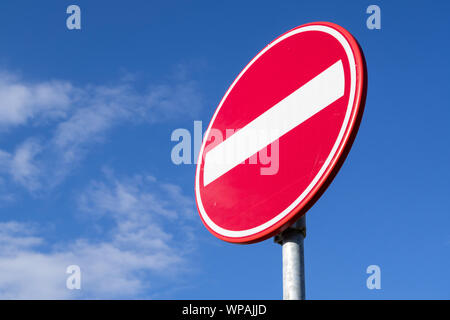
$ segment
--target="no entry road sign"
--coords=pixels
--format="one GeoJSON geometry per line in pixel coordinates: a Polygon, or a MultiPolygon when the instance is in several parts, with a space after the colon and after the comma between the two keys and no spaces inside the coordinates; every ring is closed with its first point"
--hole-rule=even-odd
{"type": "Polygon", "coordinates": [[[320,22],[300,26],[278,37],[253,58],[232,83],[216,110],[205,134],[198,161],[195,182],[196,201],[201,218],[206,227],[216,236],[225,241],[240,243],[249,243],[263,240],[278,233],[286,228],[309,209],[330,183],[348,153],[357,131],[363,110],[366,88],[366,72],[364,59],[358,44],[348,31],[335,24],[320,22]],[[267,159],[271,161],[269,171],[267,159]]]}

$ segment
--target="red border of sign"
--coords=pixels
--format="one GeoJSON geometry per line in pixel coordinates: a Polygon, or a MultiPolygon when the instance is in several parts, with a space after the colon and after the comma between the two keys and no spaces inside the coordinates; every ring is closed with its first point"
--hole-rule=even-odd
{"type": "MultiPolygon", "coordinates": [[[[262,241],[275,235],[286,229],[307,212],[314,204],[328,187],[338,172],[346,158],[350,150],[356,136],[362,117],[364,109],[367,91],[367,71],[366,62],[361,47],[354,37],[344,28],[336,24],[328,22],[313,22],[296,27],[284,33],[272,41],[272,43],[284,35],[297,29],[312,25],[321,25],[333,28],[343,35],[348,42],[354,55],[356,68],[356,79],[355,96],[352,113],[346,130],[344,134],[344,138],[338,148],[339,152],[336,153],[322,176],[317,183],[299,205],[283,218],[272,226],[255,234],[242,237],[229,237],[221,235],[210,228],[199,214],[202,221],[206,228],[214,235],[220,239],[229,242],[241,244],[248,244],[262,241]]],[[[197,209],[199,210],[197,196],[196,198],[197,209]]],[[[269,44],[259,52],[271,45],[269,44]]],[[[208,127],[208,129],[211,124],[212,118],[208,127]]],[[[203,155],[199,154],[199,159],[203,155]]],[[[200,161],[197,165],[201,165],[200,161]]]]}

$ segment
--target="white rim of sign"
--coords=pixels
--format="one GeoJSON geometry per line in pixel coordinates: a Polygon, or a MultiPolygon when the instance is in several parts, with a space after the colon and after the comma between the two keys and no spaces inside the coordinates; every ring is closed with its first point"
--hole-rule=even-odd
{"type": "Polygon", "coordinates": [[[244,230],[230,230],[220,227],[211,220],[204,209],[201,199],[200,188],[200,169],[203,162],[203,153],[206,142],[206,138],[203,142],[200,150],[198,164],[196,169],[195,190],[199,210],[202,217],[205,222],[213,231],[224,236],[232,238],[239,238],[254,235],[272,226],[285,217],[305,198],[314,187],[322,176],[339,149],[344,147],[341,143],[344,137],[353,107],[356,87],[356,62],[350,44],[340,32],[330,27],[322,25],[309,25],[291,31],[282,36],[267,46],[256,56],[251,61],[241,72],[226,92],[213,116],[208,128],[205,133],[205,137],[208,137],[212,126],[217,115],[228,95],[242,76],[255,61],[272,47],[284,40],[292,36],[303,32],[312,31],[319,31],[327,33],[336,38],[345,50],[350,67],[350,93],[348,106],[342,126],[337,139],[329,155],[316,176],[309,185],[295,201],[280,213],[270,220],[256,227],[244,230]]]}

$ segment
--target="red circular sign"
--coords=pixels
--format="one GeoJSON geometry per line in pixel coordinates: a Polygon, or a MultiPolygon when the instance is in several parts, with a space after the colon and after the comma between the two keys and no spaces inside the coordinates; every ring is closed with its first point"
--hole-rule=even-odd
{"type": "Polygon", "coordinates": [[[226,93],[216,110],[205,134],[201,148],[196,172],[195,189],[197,205],[203,223],[214,235],[225,241],[240,243],[249,243],[263,240],[278,233],[286,228],[307,211],[327,187],[343,162],[356,134],[363,111],[366,87],[366,70],[362,52],[356,41],[347,30],[333,23],[319,22],[300,26],[280,36],[264,48],[239,74],[226,93]]]}

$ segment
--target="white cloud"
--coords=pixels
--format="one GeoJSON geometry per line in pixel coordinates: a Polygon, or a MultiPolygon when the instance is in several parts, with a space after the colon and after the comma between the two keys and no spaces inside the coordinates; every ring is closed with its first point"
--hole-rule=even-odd
{"type": "Polygon", "coordinates": [[[13,255],[6,256],[2,254],[0,258],[0,297],[3,299],[33,299],[70,298],[71,294],[69,290],[65,289],[65,276],[64,272],[69,260],[63,255],[46,255],[29,251],[18,251],[13,255]]]}
{"type": "MultiPolygon", "coordinates": [[[[81,220],[90,222],[86,228],[94,228],[96,233],[60,243],[52,243],[44,235],[43,227],[13,221],[0,223],[0,298],[121,298],[131,298],[148,290],[164,274],[176,274],[184,271],[189,263],[187,256],[193,246],[192,223],[189,219],[193,212],[193,200],[184,195],[178,186],[158,181],[153,176],[139,175],[118,179],[108,172],[106,181],[92,181],[79,199],[79,207],[83,214],[81,220]],[[73,264],[80,265],[82,272],[82,288],[81,292],[65,289],[66,267],[73,264]]],[[[109,131],[123,124],[151,123],[194,115],[199,110],[202,100],[194,82],[179,78],[168,84],[159,84],[140,91],[135,89],[130,82],[107,86],[103,85],[76,86],[68,81],[57,80],[53,81],[31,82],[7,73],[0,73],[0,132],[4,138],[12,137],[0,150],[0,203],[9,202],[17,198],[11,186],[19,185],[33,193],[52,188],[64,179],[83,160],[94,145],[105,141],[109,131]]]]}
{"type": "Polygon", "coordinates": [[[83,106],[74,111],[70,117],[58,124],[55,135],[52,140],[53,145],[63,154],[66,161],[71,161],[82,156],[86,147],[101,140],[104,134],[115,125],[128,121],[142,121],[157,122],[180,118],[187,115],[193,116],[198,112],[202,103],[202,99],[194,81],[186,81],[169,85],[162,85],[152,86],[143,93],[139,93],[128,84],[111,87],[98,86],[85,89],[81,95],[83,106]]]}
{"type": "Polygon", "coordinates": [[[10,153],[0,150],[0,173],[9,175],[13,181],[25,187],[29,190],[32,191],[36,189],[40,186],[39,177],[41,173],[39,168],[34,158],[40,153],[42,148],[38,141],[34,139],[29,139],[17,146],[14,152],[10,153]]]}
{"type": "Polygon", "coordinates": [[[153,120],[166,120],[174,117],[174,115],[183,116],[197,114],[202,103],[202,99],[198,92],[194,81],[184,81],[173,84],[175,85],[159,85],[151,87],[145,98],[145,102],[153,113],[152,116],[153,120]]]}
{"type": "Polygon", "coordinates": [[[147,90],[137,91],[130,82],[113,85],[90,85],[83,87],[77,87],[68,81],[28,82],[8,73],[0,73],[0,131],[10,134],[12,130],[17,130],[18,125],[35,127],[38,125],[46,129],[41,131],[39,140],[31,136],[15,147],[15,151],[0,150],[0,164],[4,163],[8,164],[0,169],[0,173],[8,174],[14,182],[31,191],[35,191],[42,187],[50,188],[60,183],[86,156],[92,146],[105,140],[107,133],[113,128],[121,124],[146,121],[151,123],[184,117],[188,115],[193,116],[200,108],[202,101],[195,82],[181,77],[168,84],[150,85],[147,90]]]}
{"type": "Polygon", "coordinates": [[[24,82],[14,75],[7,73],[0,73],[0,126],[12,126],[25,124],[31,119],[55,119],[64,117],[72,101],[71,95],[73,94],[74,89],[70,83],[62,81],[31,83],[24,82]]]}
{"type": "MultiPolygon", "coordinates": [[[[119,181],[113,177],[109,171],[106,169],[110,185],[100,182],[93,182],[89,188],[89,191],[80,198],[80,203],[81,207],[88,211],[100,213],[108,212],[112,214],[118,219],[123,215],[128,216],[132,211],[140,216],[144,213],[150,210],[157,215],[163,216],[169,218],[173,218],[177,217],[177,213],[170,209],[169,201],[171,201],[176,197],[192,206],[193,204],[192,200],[180,194],[173,193],[168,194],[164,197],[160,197],[155,191],[158,187],[163,191],[167,188],[165,184],[160,184],[153,176],[147,176],[137,175],[124,181],[119,181]],[[152,186],[156,188],[143,193],[142,187],[147,187],[152,186]]],[[[178,188],[174,185],[168,184],[168,188],[178,188]]],[[[181,203],[180,207],[186,207],[186,203],[181,203]]]]}
{"type": "Polygon", "coordinates": [[[78,159],[84,155],[85,148],[90,145],[101,140],[104,134],[114,126],[125,121],[135,119],[141,119],[144,106],[138,101],[143,98],[137,93],[132,91],[130,87],[125,85],[116,87],[97,87],[85,89],[81,97],[82,105],[74,110],[70,117],[61,122],[57,125],[55,133],[51,141],[52,146],[61,154],[65,162],[70,162],[78,159]]]}
{"type": "Polygon", "coordinates": [[[27,249],[34,246],[42,243],[42,239],[32,236],[32,231],[34,228],[30,225],[26,226],[22,224],[15,222],[7,222],[5,223],[0,223],[0,249],[2,253],[8,255],[19,249],[27,249]]]}
{"type": "Polygon", "coordinates": [[[33,190],[39,187],[39,182],[37,178],[40,174],[39,169],[36,164],[34,160],[37,154],[41,153],[41,145],[35,140],[29,139],[17,147],[11,159],[11,173],[15,181],[27,187],[28,189],[33,190]]]}
{"type": "Polygon", "coordinates": [[[96,224],[105,218],[114,225],[102,236],[103,240],[80,238],[70,243],[54,245],[45,251],[40,247],[47,242],[43,238],[36,236],[36,227],[15,222],[0,223],[0,298],[38,299],[91,298],[108,298],[135,297],[140,294],[152,295],[153,282],[165,274],[176,275],[185,272],[190,262],[187,256],[192,248],[192,236],[188,221],[185,217],[187,212],[192,210],[193,203],[191,199],[178,192],[166,194],[166,190],[179,190],[176,186],[166,183],[162,189],[158,180],[150,176],[139,175],[119,180],[110,174],[106,181],[93,181],[79,199],[81,211],[88,213],[99,213],[88,217],[95,217],[92,223],[96,224]],[[65,271],[68,265],[80,265],[82,278],[82,291],[68,290],[65,286],[67,275],[65,271]],[[167,222],[172,222],[169,230],[167,222]]]}

